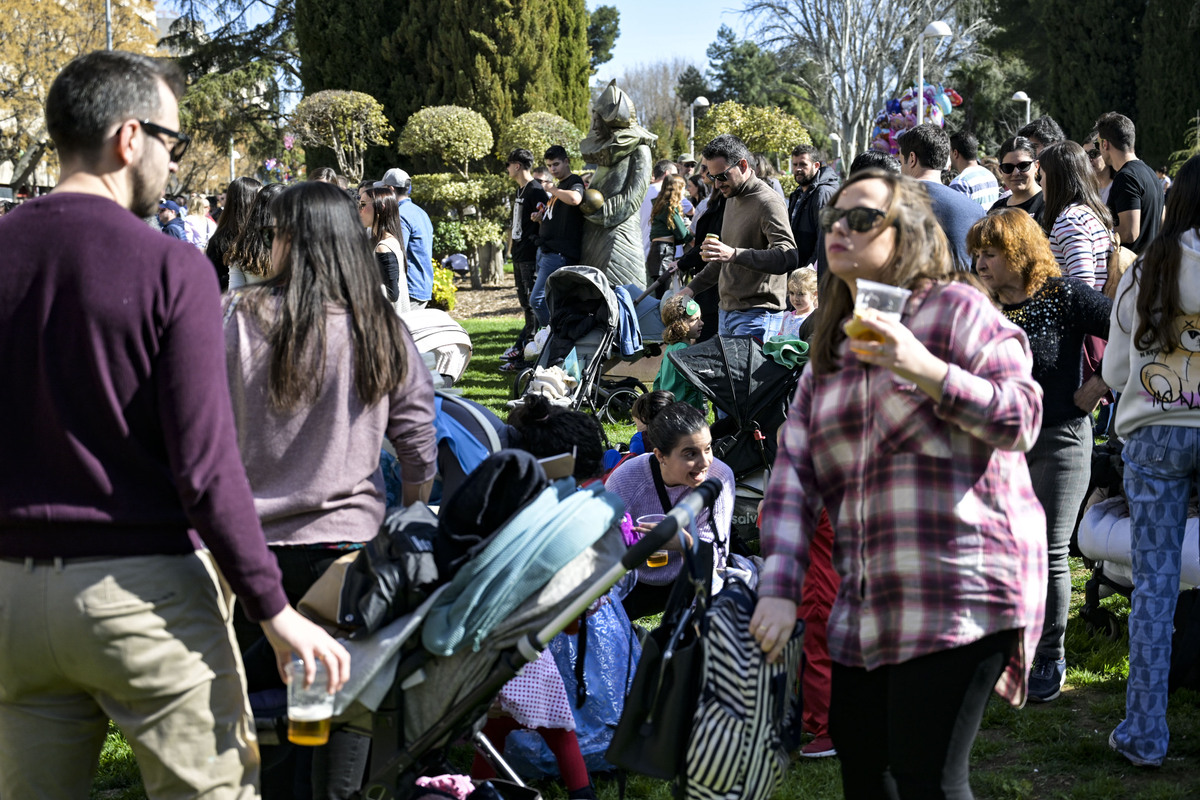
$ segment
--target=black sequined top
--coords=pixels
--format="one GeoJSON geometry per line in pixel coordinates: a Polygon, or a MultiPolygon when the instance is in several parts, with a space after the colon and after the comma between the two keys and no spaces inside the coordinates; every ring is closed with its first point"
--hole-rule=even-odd
{"type": "Polygon", "coordinates": [[[1001,308],[1006,317],[1026,332],[1033,356],[1033,376],[1044,389],[1043,425],[1057,425],[1086,414],[1073,403],[1073,395],[1082,384],[1082,348],[1084,336],[1091,335],[1107,339],[1112,300],[1082,281],[1074,278],[1051,277],[1029,300],[1014,304],[1003,304],[1001,308]]]}

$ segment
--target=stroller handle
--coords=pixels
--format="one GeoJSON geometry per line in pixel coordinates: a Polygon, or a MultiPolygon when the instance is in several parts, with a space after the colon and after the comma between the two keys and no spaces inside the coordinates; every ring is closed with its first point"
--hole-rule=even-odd
{"type": "Polygon", "coordinates": [[[630,547],[621,558],[621,563],[626,571],[635,569],[644,563],[654,552],[663,548],[679,531],[687,526],[690,512],[692,517],[698,517],[703,508],[714,503],[722,490],[722,484],[716,478],[708,478],[673,507],[665,519],[639,541],[630,547]]]}

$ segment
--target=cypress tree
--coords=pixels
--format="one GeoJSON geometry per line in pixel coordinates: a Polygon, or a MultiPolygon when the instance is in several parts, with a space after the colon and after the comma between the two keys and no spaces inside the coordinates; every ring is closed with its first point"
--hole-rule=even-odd
{"type": "Polygon", "coordinates": [[[1134,119],[1137,131],[1136,148],[1139,157],[1156,167],[1167,164],[1171,153],[1185,147],[1185,135],[1193,119],[1200,113],[1200,4],[1178,0],[1149,0],[1143,22],[1142,35],[1143,47],[1137,83],[1137,94],[1140,116],[1134,119]]]}
{"type": "Polygon", "coordinates": [[[1048,69],[1045,97],[1037,98],[1071,138],[1078,139],[1086,135],[1097,117],[1108,111],[1116,111],[1138,121],[1136,74],[1141,55],[1139,36],[1144,5],[1121,0],[1092,0],[1085,4],[1063,0],[1052,0],[1044,5],[1041,14],[1045,34],[1051,44],[1047,54],[1048,69]]]}

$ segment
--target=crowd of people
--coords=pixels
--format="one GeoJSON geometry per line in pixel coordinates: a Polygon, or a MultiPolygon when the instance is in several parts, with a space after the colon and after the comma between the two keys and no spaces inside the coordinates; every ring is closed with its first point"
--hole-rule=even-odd
{"type": "MultiPolygon", "coordinates": [[[[796,190],[786,197],[769,163],[732,134],[716,135],[699,156],[654,162],[640,216],[646,285],[657,287],[668,352],[720,335],[801,342],[810,358],[791,402],[760,515],[762,562],[756,566],[732,552],[734,472],[714,456],[704,397],[665,358],[653,388],[632,407],[638,431],[627,452],[604,453],[604,433],[593,417],[530,396],[499,431],[504,445],[547,458],[574,444],[577,483],[601,482],[625,504],[624,541],[636,543],[661,515],[711,477],[724,489],[693,529],[720,577],[746,567],[759,584],[751,633],[769,658],[778,657],[799,617],[807,623],[803,757],[840,757],[845,797],[970,797],[968,758],[991,693],[1015,705],[1056,700],[1065,686],[1070,541],[1088,486],[1095,411],[1115,404],[1115,434],[1124,439],[1134,578],[1126,714],[1108,744],[1136,766],[1160,765],[1168,750],[1166,674],[1187,504],[1200,467],[1200,417],[1189,377],[1200,307],[1200,157],[1187,161],[1170,187],[1136,155],[1134,122],[1109,112],[1077,143],[1045,116],[1004,142],[990,165],[972,135],[920,124],[900,137],[900,157],[866,151],[841,175],[811,144],[791,151],[796,190]],[[910,292],[899,316],[860,309],[860,280],[888,284],[910,292]]],[[[261,777],[245,691],[283,683],[289,662],[324,663],[331,692],[345,685],[352,667],[345,647],[293,609],[329,564],[375,537],[388,506],[428,501],[437,469],[434,383],[401,316],[430,302],[433,223],[411,199],[412,177],[398,167],[353,189],[328,168],[291,187],[238,177],[217,197],[162,195],[190,140],[178,125],[182,77],[163,61],[101,50],[72,61],[50,87],[45,115],[63,167],[59,186],[0,220],[0,243],[12,265],[0,289],[0,329],[2,365],[18,390],[0,394],[0,451],[15,455],[0,466],[0,635],[19,646],[0,653],[0,798],[86,795],[110,718],[132,743],[150,796],[279,797],[349,797],[363,782],[371,739],[347,729],[276,776],[261,777]],[[60,236],[64,218],[85,237],[60,236]]],[[[595,798],[588,763],[602,755],[625,695],[611,665],[635,661],[631,621],[661,612],[682,565],[676,541],[661,563],[643,565],[591,610],[589,704],[571,708],[583,653],[566,633],[505,691],[484,733],[502,749],[509,732],[531,730],[544,741],[571,798],[595,798]]],[[[523,325],[501,368],[520,369],[528,341],[549,321],[545,283],[558,268],[580,262],[588,185],[559,144],[541,155],[517,148],[506,159],[515,190],[510,244],[523,325]]]]}

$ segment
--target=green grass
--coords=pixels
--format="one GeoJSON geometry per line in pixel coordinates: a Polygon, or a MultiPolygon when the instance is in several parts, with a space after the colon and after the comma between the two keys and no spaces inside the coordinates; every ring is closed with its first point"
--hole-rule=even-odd
{"type": "MultiPolygon", "coordinates": [[[[1171,731],[1170,754],[1160,770],[1136,769],[1107,749],[1107,736],[1124,714],[1128,643],[1125,632],[1129,603],[1117,595],[1101,602],[1120,619],[1120,638],[1114,642],[1090,632],[1076,614],[1083,601],[1083,586],[1088,574],[1080,560],[1072,559],[1073,601],[1066,639],[1068,669],[1066,690],[1056,702],[1015,710],[994,696],[986,711],[972,755],[972,787],[979,800],[1127,800],[1173,800],[1200,796],[1196,765],[1200,758],[1200,694],[1181,690],[1171,697],[1168,718],[1171,731]]],[[[513,376],[497,371],[499,354],[513,342],[520,324],[518,317],[464,321],[475,345],[472,362],[459,385],[465,395],[505,417],[513,376]]],[[[836,800],[842,797],[837,759],[796,760],[774,800],[836,800]]],[[[133,756],[115,728],[109,734],[92,798],[144,798],[133,756]]],[[[649,800],[671,800],[667,783],[630,775],[627,797],[649,800]]],[[[595,776],[600,799],[617,800],[617,783],[608,776],[595,776]]],[[[537,783],[547,800],[566,798],[560,784],[552,780],[537,783]]],[[[458,748],[451,759],[462,770],[469,764],[469,750],[458,748]]],[[[626,441],[633,431],[608,428],[613,441],[626,441]]]]}

